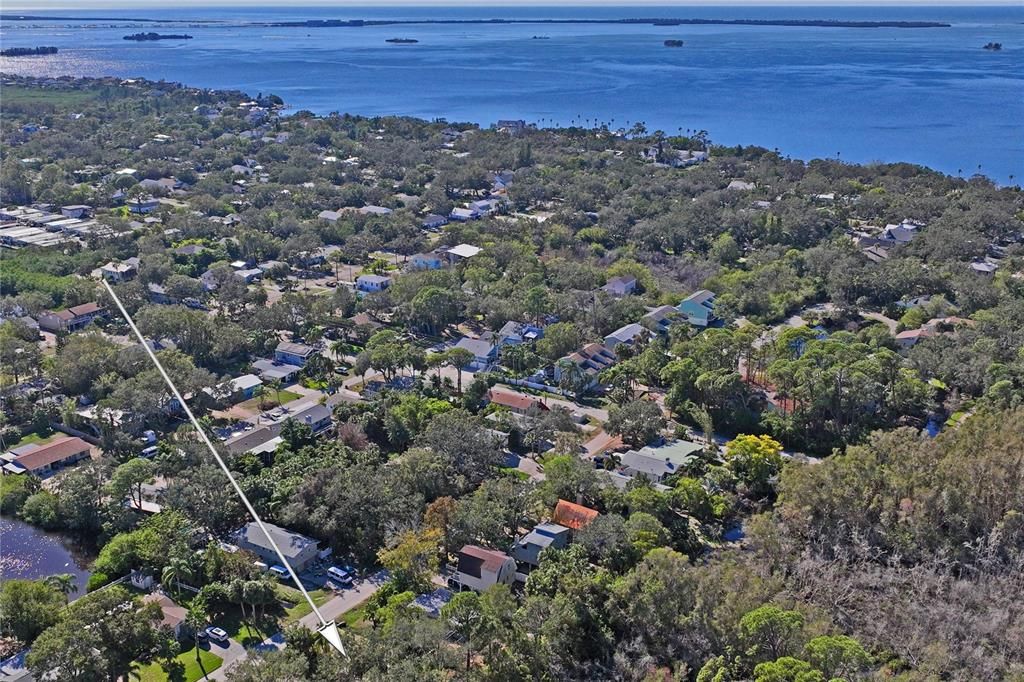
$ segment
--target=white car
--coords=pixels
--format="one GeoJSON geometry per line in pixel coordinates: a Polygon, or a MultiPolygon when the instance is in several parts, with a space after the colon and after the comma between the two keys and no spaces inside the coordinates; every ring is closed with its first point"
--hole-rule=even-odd
{"type": "Polygon", "coordinates": [[[229,638],[226,631],[218,627],[209,627],[205,630],[211,640],[219,642],[227,642],[229,638]]]}

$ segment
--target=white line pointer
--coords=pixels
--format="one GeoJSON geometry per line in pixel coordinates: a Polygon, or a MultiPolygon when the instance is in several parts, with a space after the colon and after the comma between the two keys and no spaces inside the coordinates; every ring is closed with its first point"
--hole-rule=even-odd
{"type": "Polygon", "coordinates": [[[108,282],[101,280],[107,291],[163,378],[217,463],[228,479],[249,513],[262,531],[283,565],[321,623],[318,632],[338,651],[346,656],[335,621],[327,621],[321,613],[299,578],[296,572],[281,550],[228,468],[164,368],[115,293],[108,282]]]}

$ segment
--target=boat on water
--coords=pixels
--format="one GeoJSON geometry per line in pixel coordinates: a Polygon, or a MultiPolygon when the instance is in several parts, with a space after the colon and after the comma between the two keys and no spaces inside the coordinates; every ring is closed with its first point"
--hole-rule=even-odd
{"type": "Polygon", "coordinates": [[[416,39],[406,38],[392,38],[387,40],[384,42],[395,44],[414,44],[420,42],[416,39]]]}

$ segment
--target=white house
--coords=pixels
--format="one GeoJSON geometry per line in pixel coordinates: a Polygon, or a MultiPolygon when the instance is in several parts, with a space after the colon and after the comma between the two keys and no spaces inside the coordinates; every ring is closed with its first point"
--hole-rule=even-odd
{"type": "Polygon", "coordinates": [[[470,244],[463,243],[450,248],[446,252],[453,262],[471,258],[479,254],[482,250],[481,248],[470,244]]]}
{"type": "Polygon", "coordinates": [[[390,286],[392,278],[385,276],[370,274],[358,276],[356,283],[356,288],[360,291],[369,293],[382,291],[390,286]]]}
{"type": "Polygon", "coordinates": [[[480,592],[485,590],[497,584],[511,585],[515,579],[516,563],[514,559],[505,553],[473,545],[465,545],[458,553],[458,561],[453,578],[461,586],[480,592]]]}

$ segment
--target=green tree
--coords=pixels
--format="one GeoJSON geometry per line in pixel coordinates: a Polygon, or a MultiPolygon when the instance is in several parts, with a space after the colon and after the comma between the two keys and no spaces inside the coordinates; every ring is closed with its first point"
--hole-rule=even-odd
{"type": "Polygon", "coordinates": [[[799,649],[799,641],[804,623],[804,618],[799,612],[786,610],[770,605],[764,605],[749,612],[740,619],[738,630],[739,637],[745,648],[745,655],[754,662],[762,662],[773,661],[786,656],[799,649]]]}
{"type": "Polygon", "coordinates": [[[143,500],[143,486],[154,478],[156,471],[156,465],[147,458],[138,457],[118,466],[114,471],[109,484],[110,493],[116,499],[120,500],[129,499],[137,509],[141,509],[143,500]]]}
{"type": "Polygon", "coordinates": [[[17,579],[4,580],[0,588],[0,631],[5,635],[14,637],[27,644],[31,644],[39,634],[58,621],[59,615],[66,602],[64,595],[57,589],[44,581],[17,579]]]}
{"type": "Polygon", "coordinates": [[[624,442],[633,447],[642,447],[654,441],[665,427],[665,419],[657,403],[646,400],[636,400],[617,408],[613,408],[610,412],[606,427],[609,433],[621,435],[624,442]]]}
{"type": "Polygon", "coordinates": [[[75,576],[71,574],[66,573],[52,575],[44,578],[44,583],[48,586],[56,590],[63,595],[66,601],[70,601],[70,595],[77,592],[79,588],[75,581],[75,576]]]}
{"type": "Polygon", "coordinates": [[[773,492],[772,482],[782,468],[781,444],[768,436],[741,435],[726,444],[726,459],[729,467],[746,486],[752,496],[765,497],[773,492]]]}
{"type": "Polygon", "coordinates": [[[826,678],[854,679],[863,673],[872,663],[872,658],[855,639],[842,635],[827,635],[817,637],[809,641],[805,648],[805,657],[816,668],[821,670],[826,678]]]}

